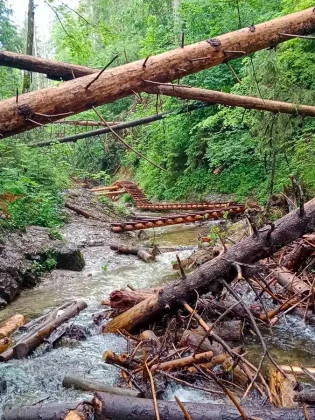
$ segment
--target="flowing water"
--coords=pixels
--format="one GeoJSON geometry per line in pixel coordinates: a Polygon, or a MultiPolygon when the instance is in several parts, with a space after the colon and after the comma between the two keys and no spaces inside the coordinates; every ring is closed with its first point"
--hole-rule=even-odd
{"type": "MultiPolygon", "coordinates": [[[[19,298],[0,313],[0,320],[16,313],[22,313],[30,320],[67,301],[81,299],[87,302],[88,308],[70,322],[88,329],[89,333],[87,340],[65,345],[43,352],[43,346],[26,359],[16,360],[0,365],[0,378],[5,379],[7,383],[7,392],[0,395],[0,404],[2,408],[20,405],[30,405],[45,399],[47,403],[59,401],[71,401],[90,396],[78,391],[64,389],[61,384],[64,375],[85,375],[112,385],[118,379],[118,369],[103,362],[101,358],[102,353],[107,350],[122,352],[126,350],[126,341],[119,336],[99,334],[98,327],[93,324],[92,315],[101,311],[100,301],[107,298],[113,290],[124,288],[129,284],[136,288],[146,288],[159,286],[179,276],[172,269],[172,262],[177,257],[175,252],[166,253],[158,256],[156,263],[146,264],[134,257],[118,255],[109,249],[108,243],[85,248],[83,252],[87,263],[83,272],[79,273],[56,271],[50,275],[35,289],[24,291],[19,298]]],[[[268,331],[264,334],[276,358],[283,363],[301,361],[309,366],[315,363],[315,330],[311,327],[306,327],[301,319],[288,317],[286,322],[275,328],[273,338],[268,331]]],[[[208,227],[200,227],[157,230],[154,241],[163,246],[196,244],[198,237],[207,234],[208,227]]],[[[173,399],[175,393],[179,393],[182,401],[211,401],[210,395],[175,386],[169,387],[166,398],[173,399]]],[[[256,363],[261,355],[261,350],[257,339],[249,337],[246,341],[246,348],[252,361],[256,363]]],[[[93,231],[88,233],[94,239],[101,235],[96,225],[93,231]]],[[[182,259],[191,254],[191,249],[177,252],[182,259]]],[[[70,226],[67,235],[77,242],[70,226]]],[[[82,230],[76,235],[83,235],[82,230]]]]}

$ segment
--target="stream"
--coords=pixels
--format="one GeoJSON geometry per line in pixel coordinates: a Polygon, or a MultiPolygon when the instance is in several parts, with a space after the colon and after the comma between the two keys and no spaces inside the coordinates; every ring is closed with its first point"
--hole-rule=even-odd
{"type": "MultiPolygon", "coordinates": [[[[207,226],[161,228],[156,230],[153,241],[159,246],[182,246],[182,250],[158,255],[156,263],[146,264],[133,256],[119,255],[109,249],[109,242],[124,241],[123,237],[115,236],[109,232],[105,223],[87,220],[83,223],[75,220],[64,228],[63,235],[66,239],[77,243],[81,246],[86,262],[86,268],[81,273],[57,270],[49,274],[38,287],[23,292],[17,300],[0,312],[0,321],[20,312],[30,320],[68,301],[83,299],[89,307],[69,322],[89,330],[87,341],[71,342],[45,352],[45,345],[36,350],[30,357],[20,360],[13,360],[5,364],[0,364],[0,381],[4,379],[7,384],[7,390],[0,395],[0,415],[3,408],[17,407],[19,405],[31,405],[43,400],[48,403],[77,400],[91,396],[78,391],[65,389],[61,385],[63,377],[67,375],[86,375],[113,386],[118,378],[119,370],[115,367],[104,363],[101,357],[104,351],[111,350],[118,353],[126,351],[126,341],[121,337],[110,334],[99,334],[99,328],[93,323],[92,315],[105,309],[100,305],[101,299],[107,299],[112,290],[126,288],[128,284],[135,288],[147,288],[159,286],[178,278],[179,274],[173,271],[172,263],[176,258],[176,252],[182,259],[190,255],[192,246],[196,244],[199,236],[207,235],[209,230],[207,226]]],[[[300,362],[308,366],[315,365],[315,329],[304,324],[302,319],[288,316],[279,326],[273,327],[273,337],[267,327],[264,331],[266,341],[277,361],[284,364],[300,362]]],[[[167,390],[165,398],[172,400],[175,394],[183,401],[214,401],[210,395],[175,385],[167,390]]],[[[257,364],[261,356],[261,349],[256,337],[248,336],[245,340],[245,346],[249,359],[257,364]]],[[[147,242],[153,239],[146,238],[147,242]]]]}

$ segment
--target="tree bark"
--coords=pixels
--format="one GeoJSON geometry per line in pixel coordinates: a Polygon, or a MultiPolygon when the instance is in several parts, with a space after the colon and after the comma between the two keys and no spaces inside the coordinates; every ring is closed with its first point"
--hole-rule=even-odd
{"type": "Polygon", "coordinates": [[[208,103],[217,104],[233,107],[239,107],[247,109],[254,109],[262,111],[267,111],[275,113],[282,113],[295,115],[315,117],[315,107],[310,105],[302,105],[271,100],[248,96],[243,96],[210,90],[194,88],[182,87],[174,85],[170,86],[164,85],[158,85],[155,87],[151,87],[145,91],[148,93],[153,93],[186,99],[196,100],[208,103]]]}
{"type": "Polygon", "coordinates": [[[274,229],[268,226],[259,230],[257,234],[245,239],[228,249],[226,253],[204,264],[177,282],[169,284],[157,293],[112,320],[104,326],[104,332],[114,332],[120,329],[130,330],[154,318],[163,314],[170,309],[177,308],[185,302],[193,302],[196,298],[196,291],[200,295],[210,292],[218,293],[223,289],[219,279],[223,278],[230,283],[237,276],[237,270],[234,263],[245,264],[252,264],[273,254],[284,246],[291,243],[308,232],[315,228],[315,199],[305,203],[303,216],[298,209],[274,223],[274,229]]]}
{"type": "Polygon", "coordinates": [[[315,405],[315,392],[313,391],[303,391],[305,392],[300,392],[295,395],[293,399],[297,402],[311,404],[311,405],[315,405]]]}
{"type": "MultiPolygon", "coordinates": [[[[241,341],[242,337],[242,328],[243,322],[240,320],[233,320],[231,321],[227,321],[219,323],[214,327],[213,332],[214,332],[218,335],[225,341],[241,341]]],[[[203,328],[199,327],[195,329],[192,331],[202,336],[204,336],[205,332],[203,328]]],[[[211,328],[213,324],[211,323],[207,323],[207,325],[211,328]]]]}
{"type": "MultiPolygon", "coordinates": [[[[95,397],[94,402],[96,409],[96,420],[156,420],[156,416],[153,403],[153,400],[145,399],[138,399],[107,394],[97,393],[95,397]]],[[[227,405],[196,403],[184,403],[185,408],[194,420],[243,420],[236,408],[227,405]]],[[[249,408],[247,407],[243,409],[247,415],[256,417],[262,420],[305,420],[303,409],[283,409],[249,408]]],[[[158,401],[158,406],[161,420],[184,420],[183,412],[176,402],[162,401],[158,401]]],[[[308,409],[311,420],[315,420],[315,410],[309,407],[308,409]]]]}
{"type": "MultiPolygon", "coordinates": [[[[26,55],[32,56],[33,55],[34,33],[34,19],[35,9],[34,0],[29,0],[28,11],[27,35],[26,55]]],[[[30,91],[32,73],[29,71],[25,71],[24,74],[23,89],[23,93],[30,91]]]]}
{"type": "Polygon", "coordinates": [[[153,84],[146,81],[168,82],[215,66],[239,57],[241,51],[247,55],[259,50],[274,46],[287,40],[281,33],[294,34],[308,34],[315,31],[315,12],[313,7],[303,11],[272,20],[255,26],[254,30],[247,28],[223,35],[214,40],[210,39],[149,58],[144,66],[144,59],[112,69],[107,69],[97,81],[94,74],[70,81],[58,86],[22,95],[17,103],[15,98],[2,101],[0,108],[0,132],[3,138],[32,129],[39,123],[46,124],[59,119],[66,113],[76,114],[96,106],[103,105],[144,90],[153,84]]]}
{"type": "Polygon", "coordinates": [[[45,338],[49,337],[52,332],[58,327],[62,324],[78,314],[80,312],[87,307],[86,303],[82,301],[79,301],[68,308],[59,316],[53,320],[46,323],[39,329],[23,338],[14,346],[5,352],[0,355],[0,362],[5,362],[12,359],[21,359],[29,354],[43,342],[45,338]]]}
{"type": "Polygon", "coordinates": [[[110,301],[103,301],[103,304],[110,305],[114,309],[121,309],[125,310],[129,309],[148,298],[148,297],[153,295],[161,289],[143,289],[141,290],[130,291],[128,290],[117,290],[112,292],[110,296],[110,301]]]}
{"type": "Polygon", "coordinates": [[[123,396],[138,397],[142,396],[141,392],[132,390],[130,389],[114,387],[97,381],[79,376],[66,376],[63,380],[62,385],[67,388],[91,392],[99,391],[123,396]]]}
{"type": "Polygon", "coordinates": [[[86,404],[82,404],[81,400],[76,402],[72,402],[52,404],[40,404],[33,406],[18,408],[9,410],[5,410],[3,414],[2,420],[64,420],[70,411],[76,411],[79,413],[84,413],[93,412],[93,408],[86,404]]]}
{"type": "Polygon", "coordinates": [[[66,63],[32,56],[32,54],[27,55],[8,51],[0,51],[0,66],[4,66],[39,73],[46,74],[48,78],[55,80],[61,80],[68,81],[77,78],[100,72],[101,70],[70,63],[66,63]]]}
{"type": "Polygon", "coordinates": [[[20,314],[17,314],[8,319],[5,323],[1,325],[0,330],[0,339],[7,337],[8,337],[15,331],[24,324],[25,324],[25,320],[26,321],[24,316],[20,314]]]}

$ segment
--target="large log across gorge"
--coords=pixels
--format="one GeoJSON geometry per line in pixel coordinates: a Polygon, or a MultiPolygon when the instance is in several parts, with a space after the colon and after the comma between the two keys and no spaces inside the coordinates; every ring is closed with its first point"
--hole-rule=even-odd
{"type": "Polygon", "coordinates": [[[289,39],[281,34],[308,34],[315,31],[315,11],[313,7],[303,11],[272,20],[250,28],[246,28],[195,44],[190,45],[155,56],[149,57],[145,65],[143,60],[106,70],[96,81],[94,74],[70,81],[55,87],[33,92],[20,96],[17,104],[16,97],[0,102],[0,133],[3,138],[34,128],[38,123],[45,124],[60,119],[63,114],[71,113],[76,114],[96,106],[102,105],[144,90],[146,86],[151,85],[147,81],[169,82],[220,64],[240,56],[239,50],[244,54],[249,54],[269,47],[273,47],[289,39]]]}

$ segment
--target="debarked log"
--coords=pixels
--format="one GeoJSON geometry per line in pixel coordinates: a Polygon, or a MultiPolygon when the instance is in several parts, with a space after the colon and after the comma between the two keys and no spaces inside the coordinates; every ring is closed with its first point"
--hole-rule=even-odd
{"type": "Polygon", "coordinates": [[[26,356],[32,352],[36,348],[58,327],[76,315],[87,307],[87,303],[80,301],[75,303],[66,309],[62,314],[51,321],[44,324],[40,329],[36,329],[34,333],[27,334],[26,337],[21,339],[18,343],[8,350],[0,355],[0,362],[5,362],[12,359],[20,359],[26,356]]]}
{"type": "Polygon", "coordinates": [[[254,109],[262,111],[266,111],[289,114],[315,117],[315,107],[307,105],[300,105],[293,103],[289,103],[271,100],[248,96],[244,96],[216,91],[204,89],[167,85],[163,84],[159,85],[158,84],[154,87],[150,87],[147,91],[149,93],[153,93],[186,99],[190,99],[218,104],[225,106],[240,107],[247,109],[254,109]]]}
{"type": "Polygon", "coordinates": [[[292,292],[292,294],[299,294],[302,296],[307,296],[310,292],[310,286],[293,273],[287,269],[283,267],[279,268],[276,268],[273,272],[274,275],[277,279],[278,283],[284,287],[290,292],[292,292]]]}
{"type": "Polygon", "coordinates": [[[71,388],[84,391],[93,392],[97,391],[115,394],[123,396],[138,397],[142,396],[141,392],[129,389],[111,386],[95,380],[79,376],[66,376],[63,380],[62,385],[66,388],[71,388]]]}
{"type": "Polygon", "coordinates": [[[132,362],[131,360],[130,362],[130,355],[125,353],[120,354],[118,355],[113,352],[109,350],[103,353],[102,358],[106,363],[116,365],[127,369],[132,368],[132,369],[138,367],[138,365],[135,361],[135,357],[132,362]]]}
{"type": "MultiPolygon", "coordinates": [[[[94,399],[94,403],[96,410],[95,420],[156,420],[156,414],[154,408],[153,400],[145,399],[140,399],[107,394],[97,393],[94,399]]],[[[194,420],[243,420],[236,408],[226,405],[199,403],[184,403],[185,408],[194,420]]],[[[247,407],[243,409],[247,415],[258,418],[262,420],[305,420],[303,409],[284,409],[252,408],[247,407]]],[[[158,401],[158,407],[160,416],[160,420],[183,420],[184,417],[181,409],[175,401],[158,401]]],[[[311,420],[315,420],[315,409],[308,408],[309,415],[311,420]]]]}
{"type": "Polygon", "coordinates": [[[81,401],[72,402],[51,404],[40,404],[26,407],[16,408],[9,410],[4,410],[2,420],[65,420],[70,412],[73,411],[79,414],[82,420],[87,420],[89,414],[92,415],[94,411],[93,407],[81,401]]]}
{"type": "Polygon", "coordinates": [[[213,354],[212,350],[207,352],[198,354],[191,356],[186,357],[157,364],[153,365],[151,369],[152,371],[153,372],[157,370],[166,371],[176,370],[190,366],[194,364],[198,364],[205,363],[209,362],[212,358],[213,354]]]}
{"type": "Polygon", "coordinates": [[[18,315],[15,315],[10,318],[0,326],[0,339],[4,338],[5,337],[9,337],[15,331],[24,324],[25,324],[26,321],[24,316],[20,314],[16,314],[18,315]]]}
{"type": "Polygon", "coordinates": [[[204,264],[178,281],[165,286],[159,293],[151,296],[109,322],[103,328],[104,332],[115,332],[119,329],[131,330],[163,314],[167,311],[182,306],[183,302],[194,302],[196,298],[196,292],[200,295],[211,292],[220,293],[222,289],[221,279],[230,282],[237,276],[236,262],[240,266],[253,264],[272,255],[284,246],[289,244],[311,231],[315,228],[315,198],[304,205],[303,213],[298,209],[278,220],[272,227],[268,226],[261,229],[255,234],[241,241],[227,250],[227,252],[204,264]]]}
{"type": "MultiPolygon", "coordinates": [[[[200,365],[200,367],[203,367],[210,370],[214,368],[215,366],[222,365],[231,357],[228,353],[223,353],[219,355],[212,358],[210,362],[203,364],[200,365]]],[[[234,353],[240,354],[242,353],[242,349],[241,347],[237,347],[232,349],[234,353]]],[[[191,373],[198,373],[198,369],[195,367],[189,367],[188,370],[191,373]]]]}

